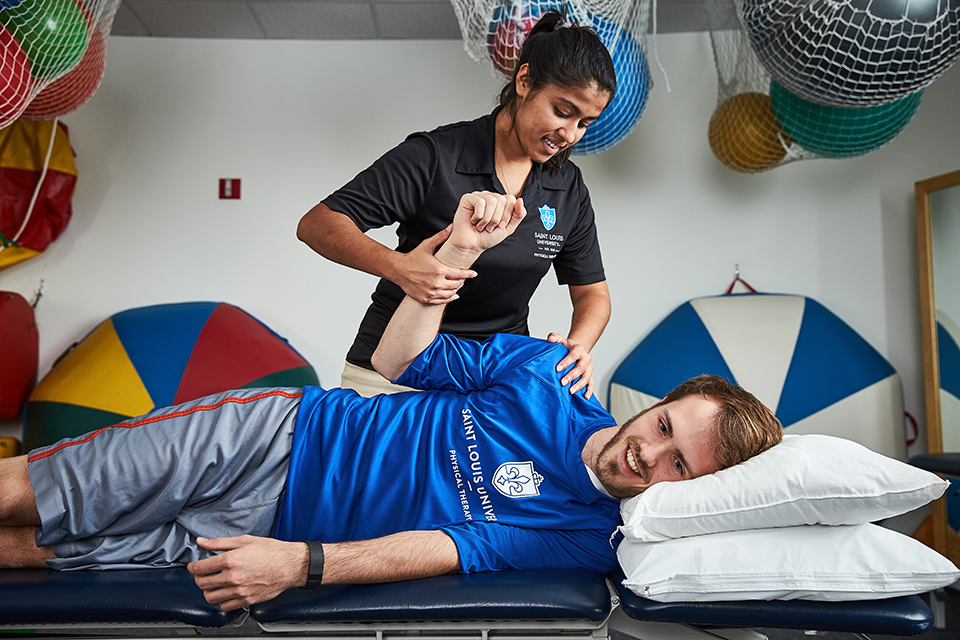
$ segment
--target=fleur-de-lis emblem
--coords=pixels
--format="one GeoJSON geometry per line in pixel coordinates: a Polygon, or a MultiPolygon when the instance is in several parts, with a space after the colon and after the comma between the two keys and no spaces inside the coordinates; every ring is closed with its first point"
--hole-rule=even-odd
{"type": "Polygon", "coordinates": [[[500,465],[494,474],[493,483],[499,492],[505,496],[513,498],[534,496],[539,495],[539,485],[544,477],[534,471],[532,462],[526,462],[511,462],[500,465]]]}
{"type": "Polygon", "coordinates": [[[556,222],[556,210],[546,205],[542,205],[538,210],[540,214],[540,218],[544,226],[547,231],[552,230],[556,222]]]}

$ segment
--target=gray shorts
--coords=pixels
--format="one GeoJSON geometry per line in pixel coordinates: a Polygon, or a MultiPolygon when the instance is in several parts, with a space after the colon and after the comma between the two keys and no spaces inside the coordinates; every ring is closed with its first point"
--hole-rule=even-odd
{"type": "Polygon", "coordinates": [[[160,410],[72,439],[30,452],[28,469],[42,523],[36,530],[37,546],[51,546],[56,558],[48,561],[49,567],[60,570],[87,569],[118,569],[180,566],[213,554],[195,545],[196,536],[211,538],[248,534],[269,537],[285,484],[293,432],[302,389],[273,388],[232,391],[160,410]]]}

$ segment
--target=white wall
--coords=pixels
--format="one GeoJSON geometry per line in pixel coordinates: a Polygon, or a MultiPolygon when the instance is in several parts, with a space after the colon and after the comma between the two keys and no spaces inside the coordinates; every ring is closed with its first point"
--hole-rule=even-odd
{"type": "MultiPolygon", "coordinates": [[[[295,239],[298,217],[411,131],[480,115],[492,109],[499,83],[486,68],[469,59],[458,41],[248,41],[111,38],[105,81],[89,103],[66,119],[78,157],[79,181],[73,220],[62,238],[42,256],[0,273],[0,287],[31,297],[43,278],[46,293],[39,307],[42,376],[63,350],[112,313],[137,306],[187,300],[224,300],[242,307],[282,334],[315,366],[323,384],[336,385],[345,354],[374,285],[374,278],[326,262],[295,239]],[[242,201],[217,201],[217,180],[222,177],[242,178],[242,201]]],[[[656,86],[636,132],[607,153],[578,159],[593,196],[615,314],[594,353],[601,398],[617,364],[662,317],[688,298],[723,293],[739,263],[742,277],[759,290],[813,296],[848,322],[893,363],[904,378],[906,409],[922,420],[923,403],[913,199],[913,181],[960,168],[960,132],[955,119],[955,96],[960,95],[960,69],[954,69],[929,88],[914,123],[889,146],[859,159],[799,161],[755,176],[733,173],[710,154],[705,131],[716,100],[716,78],[707,33],[659,35],[659,54],[670,76],[671,94],[655,70],[656,86]]],[[[534,301],[531,326],[535,335],[568,328],[570,304],[550,273],[534,301]]],[[[17,433],[19,425],[8,422],[0,431],[17,433]]],[[[391,231],[376,236],[392,244],[391,231]]]]}

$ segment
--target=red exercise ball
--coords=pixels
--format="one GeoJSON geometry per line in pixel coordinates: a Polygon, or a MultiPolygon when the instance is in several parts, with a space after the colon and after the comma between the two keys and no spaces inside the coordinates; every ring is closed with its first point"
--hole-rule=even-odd
{"type": "Polygon", "coordinates": [[[85,8],[90,37],[88,46],[78,65],[65,75],[44,87],[23,112],[22,117],[33,120],[48,120],[71,113],[87,102],[95,93],[102,79],[105,68],[105,39],[85,8]]]}
{"type": "Polygon", "coordinates": [[[19,117],[28,101],[31,87],[30,66],[27,56],[17,39],[4,27],[0,24],[0,128],[5,127],[19,117]]]}
{"type": "Polygon", "coordinates": [[[500,73],[509,77],[513,74],[524,41],[547,7],[540,7],[540,0],[506,0],[496,9],[488,30],[487,49],[495,69],[500,73]]]}

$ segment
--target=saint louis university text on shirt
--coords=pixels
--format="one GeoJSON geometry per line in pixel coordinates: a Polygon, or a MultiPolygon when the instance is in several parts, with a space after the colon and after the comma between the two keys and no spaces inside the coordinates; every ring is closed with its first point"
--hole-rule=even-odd
{"type": "Polygon", "coordinates": [[[534,253],[535,257],[553,259],[560,251],[563,247],[564,239],[563,235],[534,232],[534,237],[536,241],[536,249],[534,253]]]}
{"type": "MultiPolygon", "coordinates": [[[[450,449],[450,459],[462,507],[466,520],[472,520],[472,516],[467,491],[475,492],[480,499],[480,505],[487,521],[496,522],[497,518],[487,489],[483,484],[484,480],[481,462],[477,444],[468,444],[467,449],[467,456],[469,460],[469,478],[464,487],[464,478],[461,472],[456,450],[450,449]]],[[[462,418],[465,440],[476,442],[475,424],[469,409],[462,409],[462,418]]]]}

